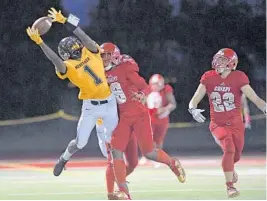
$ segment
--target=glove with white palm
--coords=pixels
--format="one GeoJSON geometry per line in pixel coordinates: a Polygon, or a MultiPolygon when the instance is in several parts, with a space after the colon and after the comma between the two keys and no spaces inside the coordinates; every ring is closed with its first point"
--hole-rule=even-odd
{"type": "Polygon", "coordinates": [[[200,123],[204,123],[206,119],[201,113],[205,111],[206,110],[194,108],[190,108],[192,109],[188,109],[188,110],[196,121],[200,123]]]}

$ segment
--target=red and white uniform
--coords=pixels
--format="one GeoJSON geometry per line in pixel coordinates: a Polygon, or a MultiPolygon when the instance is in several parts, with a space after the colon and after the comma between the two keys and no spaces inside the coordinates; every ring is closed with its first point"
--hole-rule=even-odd
{"type": "Polygon", "coordinates": [[[163,89],[159,92],[150,92],[150,93],[147,98],[147,107],[148,107],[151,118],[152,127],[153,131],[153,139],[156,144],[159,144],[163,142],[169,126],[169,111],[166,112],[159,115],[157,113],[158,109],[164,107],[168,105],[168,100],[167,102],[166,95],[169,93],[173,93],[173,88],[169,85],[165,85],[163,89]]]}
{"type": "Polygon", "coordinates": [[[243,148],[244,144],[244,124],[242,120],[242,106],[241,99],[242,93],[241,88],[246,85],[249,84],[249,80],[245,73],[237,70],[232,72],[225,78],[223,78],[213,70],[205,72],[200,81],[206,88],[209,100],[210,106],[210,116],[211,120],[210,125],[210,130],[215,138],[217,143],[221,145],[223,149],[228,149],[225,139],[228,138],[232,138],[235,146],[235,151],[241,152],[243,148]]]}
{"type": "Polygon", "coordinates": [[[138,142],[140,148],[143,154],[151,152],[153,149],[153,144],[151,123],[150,119],[149,114],[146,107],[141,103],[137,101],[133,100],[133,93],[141,91],[148,91],[149,87],[146,83],[144,79],[138,74],[139,68],[136,62],[130,57],[126,55],[122,55],[121,63],[116,66],[112,68],[112,70],[106,72],[108,82],[110,86],[112,92],[115,96],[117,100],[119,108],[119,112],[120,120],[118,125],[116,129],[114,130],[111,142],[112,147],[123,152],[125,151],[128,143],[132,135],[135,135],[138,142]]]}

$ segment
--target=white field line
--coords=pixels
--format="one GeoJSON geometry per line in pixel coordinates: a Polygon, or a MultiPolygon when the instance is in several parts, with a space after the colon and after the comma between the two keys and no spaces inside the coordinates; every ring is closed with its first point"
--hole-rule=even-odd
{"type": "MultiPolygon", "coordinates": [[[[67,177],[61,178],[56,178],[51,175],[52,176],[45,176],[39,175],[41,176],[36,175],[38,176],[17,176],[19,177],[11,176],[5,176],[1,177],[0,175],[0,180],[3,182],[9,182],[13,184],[17,184],[22,183],[20,184],[27,183],[53,183],[51,182],[60,183],[64,182],[79,183],[89,183],[85,179],[81,177],[75,178],[69,175],[67,177]]],[[[220,169],[216,170],[212,169],[214,170],[198,170],[188,171],[187,174],[190,178],[192,176],[223,176],[223,174],[221,170],[220,169]]],[[[262,168],[254,168],[250,169],[237,171],[239,176],[266,176],[266,170],[262,168]]],[[[176,180],[176,178],[167,176],[168,177],[163,177],[153,178],[153,174],[150,179],[153,180],[176,180]]],[[[88,176],[88,179],[92,178],[88,175],[87,174],[86,179],[88,176]]]]}
{"type": "MultiPolygon", "coordinates": [[[[27,196],[46,195],[72,195],[91,194],[105,194],[102,192],[90,192],[86,191],[88,192],[54,192],[48,193],[50,192],[44,193],[35,193],[37,192],[29,193],[13,193],[7,195],[9,196],[27,196]]],[[[151,190],[147,191],[143,190],[139,191],[140,190],[134,191],[134,190],[130,192],[137,193],[148,193],[153,192],[153,193],[172,192],[218,192],[223,190],[221,189],[172,189],[168,190],[151,190]]],[[[266,191],[266,189],[264,188],[250,188],[246,189],[242,189],[242,191],[266,191]]]]}
{"type": "MultiPolygon", "coordinates": [[[[39,182],[44,182],[48,181],[63,182],[69,181],[70,179],[75,182],[83,182],[84,178],[76,177],[78,175],[75,175],[76,178],[75,180],[72,175],[69,174],[65,176],[67,177],[55,178],[52,174],[50,175],[37,175],[31,176],[33,175],[25,176],[0,176],[1,181],[14,181],[19,183],[20,182],[24,183],[25,182],[27,183],[29,179],[29,182],[36,182],[37,179],[38,181],[39,182]]],[[[210,176],[219,176],[223,175],[223,171],[218,168],[219,169],[203,170],[191,170],[187,171],[187,173],[190,177],[190,175],[205,176],[209,175],[210,176]]],[[[238,175],[249,176],[258,176],[256,175],[262,176],[266,175],[266,170],[263,168],[250,168],[252,169],[241,170],[237,170],[238,175]]],[[[91,178],[90,175],[86,175],[86,178],[91,178]]],[[[151,176],[153,180],[153,175],[151,175],[151,176]]],[[[83,176],[85,176],[84,173],[83,176]]],[[[157,178],[160,179],[162,178],[157,178]]]]}

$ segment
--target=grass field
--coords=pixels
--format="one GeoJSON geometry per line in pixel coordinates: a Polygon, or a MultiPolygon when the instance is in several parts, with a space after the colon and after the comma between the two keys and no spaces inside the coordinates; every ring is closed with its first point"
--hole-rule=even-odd
{"type": "MultiPolygon", "coordinates": [[[[100,200],[106,199],[105,186],[105,171],[104,167],[78,168],[70,168],[59,177],[52,176],[52,167],[35,167],[28,165],[21,165],[21,163],[6,163],[0,163],[1,168],[0,169],[0,199],[11,200],[21,199],[34,200],[46,199],[63,200],[76,200],[80,199],[87,200],[100,200]]],[[[149,165],[138,167],[134,173],[128,177],[129,185],[133,199],[147,199],[151,200],[172,199],[177,200],[182,199],[186,200],[199,199],[210,199],[214,200],[227,199],[224,183],[224,178],[221,171],[219,157],[215,160],[211,159],[199,160],[184,160],[183,164],[186,170],[187,175],[187,179],[186,183],[182,184],[177,181],[169,169],[164,166],[156,169],[149,165]],[[205,164],[200,162],[205,160],[205,164]]],[[[242,194],[236,199],[251,200],[266,200],[266,169],[264,157],[260,162],[251,160],[250,163],[242,162],[238,165],[237,170],[239,174],[239,183],[236,185],[242,194]]]]}

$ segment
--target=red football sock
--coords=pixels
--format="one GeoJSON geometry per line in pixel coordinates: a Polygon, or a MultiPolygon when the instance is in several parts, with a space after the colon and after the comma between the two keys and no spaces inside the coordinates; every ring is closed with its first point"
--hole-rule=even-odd
{"type": "Polygon", "coordinates": [[[226,182],[226,186],[229,187],[233,187],[233,182],[226,182]]]}
{"type": "Polygon", "coordinates": [[[170,165],[171,161],[171,157],[165,152],[161,149],[160,148],[157,152],[157,157],[156,161],[162,163],[167,164],[165,165],[170,165]]]}
{"type": "Polygon", "coordinates": [[[114,165],[113,166],[115,177],[118,184],[122,184],[126,183],[126,167],[125,163],[123,159],[114,159],[113,162],[114,165]]]}
{"type": "Polygon", "coordinates": [[[108,164],[106,171],[106,182],[107,192],[109,193],[113,193],[114,191],[114,186],[115,178],[113,169],[112,165],[113,166],[112,164],[108,164]]]}

